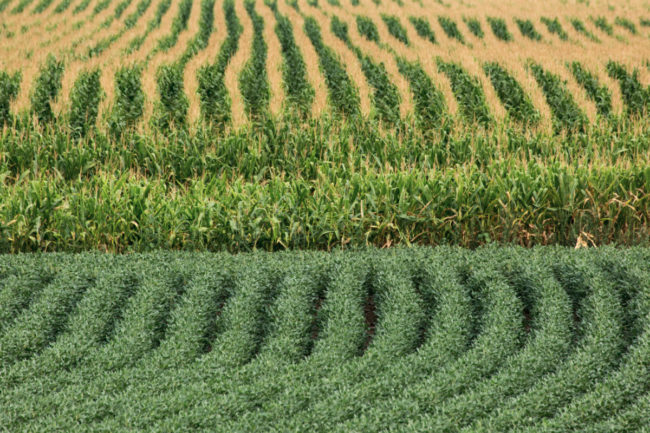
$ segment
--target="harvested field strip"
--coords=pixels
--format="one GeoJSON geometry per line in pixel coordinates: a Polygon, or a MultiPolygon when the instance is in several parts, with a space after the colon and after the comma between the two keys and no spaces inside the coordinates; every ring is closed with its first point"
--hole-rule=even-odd
{"type": "Polygon", "coordinates": [[[131,429],[154,431],[166,426],[227,431],[306,430],[318,432],[408,427],[409,431],[482,431],[511,426],[535,433],[582,426],[592,431],[641,431],[646,426],[647,392],[647,356],[649,251],[644,249],[481,248],[475,251],[445,247],[322,253],[239,254],[155,253],[122,256],[97,254],[16,256],[3,260],[0,294],[19,279],[42,273],[43,265],[58,263],[57,273],[15,295],[32,298],[0,332],[3,362],[1,425],[13,430],[74,429],[82,425],[88,431],[131,429]]]}

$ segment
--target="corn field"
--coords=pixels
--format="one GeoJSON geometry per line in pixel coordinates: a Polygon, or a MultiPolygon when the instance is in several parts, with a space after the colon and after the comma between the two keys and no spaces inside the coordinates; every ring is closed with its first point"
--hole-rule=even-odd
{"type": "Polygon", "coordinates": [[[161,248],[240,251],[295,248],[328,249],[340,246],[450,244],[472,247],[495,241],[522,244],[647,244],[650,213],[649,157],[650,51],[650,9],[640,0],[613,5],[601,1],[485,2],[473,5],[454,0],[0,0],[0,251],[143,251],[161,248]]]}

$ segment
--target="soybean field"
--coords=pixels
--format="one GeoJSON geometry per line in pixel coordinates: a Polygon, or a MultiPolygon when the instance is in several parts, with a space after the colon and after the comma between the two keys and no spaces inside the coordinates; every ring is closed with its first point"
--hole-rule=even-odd
{"type": "Polygon", "coordinates": [[[0,252],[81,251],[139,252],[162,249],[240,252],[244,251],[377,246],[450,244],[471,247],[494,242],[524,245],[648,245],[650,210],[649,110],[650,96],[650,9],[644,0],[611,3],[603,0],[496,1],[434,0],[0,0],[0,252]]]}
{"type": "Polygon", "coordinates": [[[650,432],[650,250],[642,248],[571,249],[558,247],[523,248],[490,246],[473,250],[447,247],[327,252],[292,252],[228,254],[164,252],[126,255],[90,254],[0,255],[0,428],[4,431],[197,431],[226,432],[284,431],[533,432],[650,432]]]}

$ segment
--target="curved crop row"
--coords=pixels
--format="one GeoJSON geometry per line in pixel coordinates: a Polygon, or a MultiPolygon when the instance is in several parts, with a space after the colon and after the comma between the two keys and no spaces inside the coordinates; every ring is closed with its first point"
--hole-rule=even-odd
{"type": "Polygon", "coordinates": [[[492,247],[472,251],[448,248],[349,252],[228,255],[162,253],[125,256],[96,255],[58,256],[13,256],[0,262],[0,294],[14,312],[1,320],[0,343],[3,365],[0,423],[9,430],[118,430],[201,429],[213,431],[376,431],[380,429],[418,431],[504,431],[552,432],[573,430],[608,431],[641,430],[647,405],[650,303],[648,253],[645,249],[576,251],[552,248],[530,250],[492,247]],[[58,272],[43,272],[56,263],[58,272]]]}

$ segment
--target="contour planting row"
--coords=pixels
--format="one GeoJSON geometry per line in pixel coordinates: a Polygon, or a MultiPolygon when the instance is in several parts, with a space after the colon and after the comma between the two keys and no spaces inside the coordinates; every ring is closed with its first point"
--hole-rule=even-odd
{"type": "Polygon", "coordinates": [[[297,252],[240,254],[161,253],[118,256],[97,254],[0,256],[0,298],[5,301],[0,322],[0,355],[2,360],[0,425],[11,431],[112,430],[203,429],[213,431],[375,431],[379,429],[418,431],[564,431],[579,428],[591,431],[640,431],[648,428],[649,353],[650,309],[650,249],[481,248],[474,251],[441,247],[324,253],[297,252]]]}
{"type": "MultiPolygon", "coordinates": [[[[99,106],[104,96],[99,80],[88,78],[100,73],[95,69],[81,72],[69,96],[71,107],[67,113],[55,114],[52,105],[59,99],[66,65],[51,55],[42,66],[30,93],[31,107],[26,113],[12,114],[10,106],[24,84],[20,73],[0,72],[0,122],[21,131],[32,126],[31,117],[36,117],[42,126],[55,123],[75,137],[84,136],[97,129],[99,106]],[[83,105],[83,112],[74,112],[77,101],[83,105]],[[75,97],[75,89],[81,89],[75,97]]],[[[156,72],[158,97],[146,96],[156,100],[156,109],[152,120],[156,128],[186,127],[188,102],[183,86],[185,67],[190,58],[206,47],[213,25],[213,0],[201,1],[201,15],[198,34],[189,42],[184,54],[174,63],[160,66],[156,72]]],[[[197,73],[201,115],[205,125],[223,128],[230,120],[230,102],[222,82],[228,62],[237,50],[241,27],[231,1],[223,1],[223,7],[229,35],[223,43],[216,64],[202,67],[197,73]]],[[[305,15],[304,30],[316,50],[328,90],[332,111],[345,116],[358,116],[360,112],[359,90],[337,54],[323,42],[318,21],[305,15]]],[[[250,57],[239,76],[239,86],[249,119],[256,120],[268,114],[269,84],[266,76],[267,48],[263,36],[264,20],[255,10],[255,1],[245,5],[254,29],[250,57]]],[[[382,63],[376,62],[351,41],[347,34],[347,24],[333,15],[331,23],[332,30],[358,58],[366,80],[373,89],[372,103],[379,119],[389,126],[401,125],[399,111],[400,95],[382,63]]],[[[531,60],[525,66],[541,89],[551,110],[556,131],[584,131],[589,121],[562,78],[531,60]]],[[[142,94],[143,66],[128,66],[115,75],[116,91],[108,123],[113,136],[123,136],[123,125],[132,128],[144,119],[142,94]],[[129,76],[129,85],[124,87],[125,74],[129,76]]],[[[494,123],[494,116],[490,113],[479,77],[471,75],[462,65],[436,58],[438,70],[448,76],[462,119],[489,126],[494,123]]],[[[302,55],[295,45],[292,24],[271,4],[278,24],[276,32],[283,47],[284,87],[289,96],[288,103],[304,113],[313,99],[311,87],[301,69],[302,55]]],[[[541,116],[523,89],[506,68],[496,62],[486,62],[483,68],[508,114],[514,121],[526,125],[538,125],[541,116]]],[[[620,91],[628,114],[638,117],[647,112],[650,101],[650,89],[641,84],[638,71],[611,61],[606,64],[607,75],[620,82],[620,91]]],[[[611,90],[599,82],[595,74],[577,61],[566,66],[603,117],[612,112],[611,90]]],[[[439,104],[427,108],[421,98],[423,90],[435,95],[439,86],[422,72],[414,73],[421,66],[414,62],[410,68],[398,67],[400,72],[409,83],[415,103],[416,119],[427,118],[439,104]]],[[[158,40],[153,50],[147,54],[145,64],[157,53],[167,51],[176,44],[180,33],[187,28],[192,1],[181,2],[168,34],[158,40]]],[[[360,34],[383,49],[374,23],[358,15],[357,26],[360,34]]],[[[395,16],[383,15],[391,34],[406,43],[405,30],[395,16]]],[[[149,7],[146,1],[138,5],[136,12],[126,20],[124,32],[149,7]]],[[[429,39],[434,38],[426,21],[414,19],[413,24],[429,39]]],[[[159,24],[161,15],[170,5],[160,2],[153,25],[159,24]]],[[[103,50],[113,39],[109,38],[89,50],[103,50]]],[[[490,20],[494,28],[502,28],[502,20],[490,20]]],[[[419,121],[420,128],[431,129],[435,125],[419,121]]],[[[405,60],[397,58],[398,64],[404,65],[405,60]]],[[[143,37],[153,28],[150,24],[143,37]]],[[[443,111],[433,117],[444,117],[443,111]]]]}
{"type": "MultiPolygon", "coordinates": [[[[97,69],[82,71],[71,90],[69,111],[61,115],[55,115],[52,105],[59,97],[65,65],[51,56],[43,67],[31,93],[31,107],[28,114],[16,115],[11,113],[11,104],[21,90],[21,74],[0,72],[0,122],[19,132],[33,128],[31,117],[37,118],[41,126],[52,125],[76,138],[96,133],[100,103],[104,97],[97,69]],[[83,106],[83,112],[78,112],[76,106],[83,106]]],[[[160,67],[157,72],[158,98],[152,125],[166,130],[187,126],[188,98],[183,89],[183,76],[186,59],[203,46],[201,37],[178,62],[160,67]]],[[[306,18],[305,29],[320,56],[320,63],[330,95],[330,103],[335,112],[347,117],[349,121],[360,114],[358,90],[334,52],[322,42],[317,21],[306,18]]],[[[378,118],[388,126],[409,124],[407,119],[400,119],[399,110],[400,95],[387,74],[383,64],[375,62],[349,41],[345,24],[334,19],[335,34],[343,40],[358,57],[366,79],[373,89],[372,102],[378,118]]],[[[559,76],[545,70],[543,65],[531,61],[526,66],[539,85],[551,110],[555,131],[585,131],[589,124],[587,116],[575,101],[571,92],[559,76]]],[[[143,120],[144,94],[142,90],[142,66],[123,67],[115,76],[115,98],[107,121],[113,136],[121,136],[125,131],[118,126],[134,127],[143,120]]],[[[495,121],[486,101],[483,89],[478,77],[471,75],[458,63],[444,61],[437,58],[438,70],[448,76],[463,121],[491,126],[495,121]]],[[[222,78],[228,58],[203,68],[198,71],[200,107],[205,126],[223,128],[230,120],[230,102],[222,78]]],[[[541,116],[521,86],[505,68],[496,62],[488,62],[482,66],[511,120],[524,125],[537,125],[541,116]]],[[[240,86],[249,118],[255,120],[267,115],[269,91],[265,65],[265,42],[260,38],[262,27],[257,27],[253,45],[253,56],[240,75],[240,86]]],[[[438,87],[418,64],[398,59],[399,72],[408,80],[415,103],[415,112],[419,127],[426,131],[434,127],[432,120],[446,116],[442,103],[433,103],[430,98],[440,99],[438,87]]],[[[281,15],[279,31],[284,45],[285,84],[290,104],[304,113],[312,99],[311,87],[299,69],[295,71],[290,66],[302,64],[300,54],[291,48],[292,40],[284,38],[291,29],[281,15]]],[[[636,70],[630,72],[619,63],[609,62],[606,67],[609,75],[620,82],[620,89],[627,113],[637,118],[647,112],[650,102],[650,89],[641,84],[636,70]]],[[[608,116],[612,110],[610,90],[578,62],[572,62],[568,67],[602,116],[608,116]]],[[[233,53],[239,26],[234,23],[232,37],[228,38],[222,49],[223,56],[233,53]]],[[[253,14],[253,21],[262,24],[261,17],[253,14]]]]}

